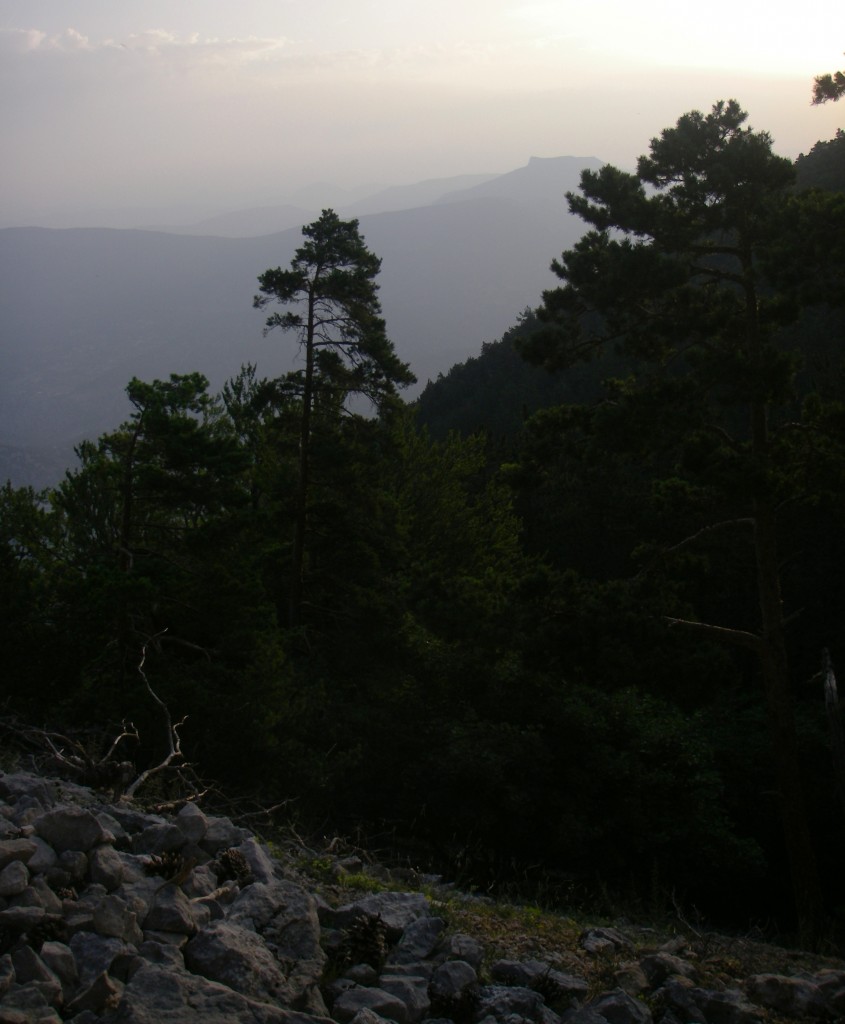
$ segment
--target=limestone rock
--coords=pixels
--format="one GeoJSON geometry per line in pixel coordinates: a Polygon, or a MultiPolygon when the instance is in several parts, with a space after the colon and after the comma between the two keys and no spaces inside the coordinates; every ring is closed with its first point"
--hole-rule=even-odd
{"type": "Polygon", "coordinates": [[[332,1012],[334,1019],[342,1024],[346,1024],[364,1009],[371,1011],[398,1024],[408,1024],[409,1018],[408,1010],[403,1001],[380,988],[371,988],[358,986],[343,992],[333,1003],[332,1012]]]}
{"type": "Polygon", "coordinates": [[[8,897],[17,895],[27,888],[29,881],[29,872],[25,864],[19,860],[13,860],[0,871],[0,897],[8,897]]]}
{"type": "Polygon", "coordinates": [[[748,978],[746,985],[747,994],[753,1002],[782,1014],[795,1017],[821,1017],[828,1014],[827,1000],[816,982],[801,978],[780,976],[773,974],[759,974],[748,978]]]}
{"type": "Polygon", "coordinates": [[[200,842],[204,838],[208,828],[208,819],[202,810],[193,802],[188,802],[183,806],[174,819],[174,823],[188,841],[195,844],[200,842]]]}
{"type": "Polygon", "coordinates": [[[403,931],[398,943],[388,959],[389,963],[406,964],[424,960],[431,955],[438,946],[444,927],[443,919],[436,917],[423,917],[410,922],[403,931]]]}
{"type": "Polygon", "coordinates": [[[651,1024],[653,1019],[649,1008],[642,1002],[636,999],[620,988],[604,994],[590,1002],[589,1008],[596,1012],[610,1024],[651,1024]]]}
{"type": "Polygon", "coordinates": [[[92,1013],[100,1015],[117,1008],[125,986],[119,981],[114,979],[108,973],[104,972],[99,975],[73,999],[67,1008],[67,1012],[77,1014],[86,1010],[92,1013]]]}
{"type": "Polygon", "coordinates": [[[0,842],[0,869],[3,869],[12,862],[21,862],[26,863],[31,859],[38,849],[34,841],[30,839],[5,839],[0,842]]]}
{"type": "Polygon", "coordinates": [[[120,886],[124,878],[124,863],[119,853],[110,845],[103,845],[92,851],[89,860],[89,875],[92,882],[102,885],[107,891],[111,892],[120,886]]]}
{"type": "Polygon", "coordinates": [[[70,805],[56,808],[43,814],[33,822],[36,833],[58,853],[66,851],[88,851],[98,844],[105,842],[110,838],[92,812],[83,808],[70,805]]]}
{"type": "Polygon", "coordinates": [[[210,980],[222,983],[245,996],[277,1006],[290,1005],[292,990],[278,961],[258,933],[237,924],[224,921],[215,921],[200,931],[185,947],[185,962],[189,970],[210,980]]]}
{"type": "Polygon", "coordinates": [[[408,1020],[412,1022],[419,1021],[428,1016],[431,1007],[428,978],[416,976],[399,976],[383,974],[379,980],[377,987],[401,1000],[407,1011],[408,1020]]]}
{"type": "Polygon", "coordinates": [[[200,1021],[204,1024],[332,1024],[328,1019],[313,1017],[276,1007],[250,999],[225,986],[197,975],[169,970],[159,965],[149,964],[137,971],[124,991],[120,1004],[109,1020],[109,1024],[195,1024],[200,1021]]]}
{"type": "Polygon", "coordinates": [[[194,934],[197,930],[190,901],[181,890],[173,884],[164,884],[154,896],[153,902],[143,923],[144,931],[150,930],[176,933],[189,936],[194,934]]]}

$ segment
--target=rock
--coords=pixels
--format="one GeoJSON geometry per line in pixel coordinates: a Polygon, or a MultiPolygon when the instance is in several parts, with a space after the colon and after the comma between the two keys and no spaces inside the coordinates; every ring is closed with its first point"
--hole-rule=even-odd
{"type": "MultiPolygon", "coordinates": [[[[367,1007],[365,1007],[358,1011],[350,1024],[384,1024],[385,1018],[367,1007]]],[[[452,1024],[452,1022],[444,1022],[439,1024],[452,1024]]],[[[436,1024],[432,1021],[429,1021],[428,1024],[436,1024]]]]}
{"type": "Polygon", "coordinates": [[[112,892],[122,884],[124,877],[124,863],[119,853],[111,845],[103,845],[93,850],[90,856],[88,870],[91,881],[104,887],[107,891],[112,892]]]}
{"type": "Polygon", "coordinates": [[[511,1019],[515,1017],[537,1022],[543,1019],[544,1000],[538,993],[524,987],[508,987],[496,985],[483,986],[478,993],[478,1018],[489,1017],[501,1024],[511,1024],[511,1019]]]}
{"type": "Polygon", "coordinates": [[[478,975],[472,966],[463,961],[447,961],[435,970],[430,983],[430,991],[434,1002],[447,1004],[459,999],[468,991],[478,986],[478,975]]]}
{"type": "Polygon", "coordinates": [[[279,962],[284,965],[291,991],[291,997],[295,1005],[317,983],[327,957],[320,944],[320,927],[314,900],[300,885],[286,881],[275,881],[271,884],[255,883],[239,893],[229,910],[226,920],[257,931],[279,962]]]}
{"type": "Polygon", "coordinates": [[[98,975],[111,969],[113,963],[121,956],[135,951],[119,939],[112,937],[105,937],[89,931],[75,933],[71,938],[69,944],[76,963],[80,984],[87,987],[98,975]]]}
{"type": "Polygon", "coordinates": [[[667,952],[662,951],[655,954],[647,956],[641,959],[640,966],[651,987],[656,988],[663,984],[666,979],[674,975],[693,979],[696,973],[693,965],[667,952]]]}
{"type": "Polygon", "coordinates": [[[185,846],[186,839],[183,833],[176,825],[169,822],[164,821],[151,824],[144,828],[142,832],[133,838],[132,847],[134,853],[156,856],[166,852],[178,850],[185,846]]]}
{"type": "Polygon", "coordinates": [[[56,787],[54,783],[39,776],[24,772],[0,774],[0,797],[16,805],[22,797],[35,800],[44,808],[48,808],[55,804],[57,797],[56,787]]]}
{"type": "MultiPolygon", "coordinates": [[[[152,963],[164,965],[176,969],[184,969],[184,957],[181,950],[177,946],[150,940],[145,940],[139,948],[139,956],[152,963]]],[[[143,963],[137,963],[135,969],[140,969],[143,963]]],[[[134,976],[134,971],[130,973],[134,976]]]]}
{"type": "Polygon", "coordinates": [[[0,1021],[4,1024],[11,1021],[21,1020],[27,1024],[61,1024],[61,1019],[51,1004],[48,997],[49,993],[45,994],[39,982],[32,981],[23,985],[13,985],[4,997],[2,1009],[0,1009],[0,1021]],[[15,1017],[16,1012],[22,1013],[22,1017],[15,1017]]]}
{"type": "Polygon", "coordinates": [[[137,946],[143,942],[143,934],[137,922],[136,914],[130,910],[125,901],[114,895],[110,895],[103,898],[93,910],[93,925],[98,934],[104,936],[118,938],[129,944],[137,946]]]}
{"type": "Polygon", "coordinates": [[[384,973],[378,981],[378,988],[400,999],[406,1007],[409,1021],[414,1022],[421,1020],[427,1016],[431,1007],[431,1001],[429,997],[429,983],[427,978],[416,976],[397,976],[384,973]]]}
{"type": "Polygon", "coordinates": [[[394,942],[398,940],[406,927],[419,918],[429,916],[430,910],[428,901],[424,895],[419,893],[403,893],[385,892],[371,895],[335,910],[322,911],[321,920],[334,927],[346,929],[361,917],[380,918],[386,929],[388,939],[394,942]]]}
{"type": "Polygon", "coordinates": [[[175,884],[167,883],[160,888],[154,896],[152,905],[143,922],[143,928],[145,932],[149,930],[175,933],[190,936],[197,931],[191,903],[182,891],[175,884]]]}
{"type": "Polygon", "coordinates": [[[105,842],[110,838],[94,815],[89,810],[74,806],[63,806],[47,812],[36,819],[33,823],[36,834],[46,842],[59,854],[65,851],[88,851],[98,844],[105,842]]]}
{"type": "Polygon", "coordinates": [[[209,817],[207,821],[207,829],[200,846],[213,856],[222,850],[236,847],[250,837],[246,830],[234,825],[228,818],[209,817]]]}
{"type": "MultiPolygon", "coordinates": [[[[334,1000],[335,1023],[447,1024],[446,1019],[496,1024],[651,1024],[650,1010],[634,996],[649,987],[660,1024],[756,1024],[767,1016],[831,1019],[845,1016],[845,969],[789,976],[762,973],[748,978],[744,989],[696,987],[696,966],[678,956],[688,945],[681,936],[639,960],[616,965],[614,991],[601,993],[587,1005],[553,1012],[588,996],[587,982],[539,960],[499,960],[490,968],[495,984],[479,987],[478,972],[485,952],[475,938],[459,934],[443,938],[444,926],[420,892],[384,892],[363,897],[337,910],[287,876],[267,847],[225,818],[209,819],[192,803],[171,818],[139,812],[124,805],[108,807],[79,785],[62,788],[62,804],[45,788],[42,800],[17,783],[13,799],[0,806],[0,930],[9,953],[0,957],[0,1023],[61,1024],[59,1012],[74,1024],[247,1024],[331,1024],[319,985],[334,1000]],[[195,866],[181,885],[145,873],[151,854],[176,848],[195,866]],[[327,982],[324,949],[373,961],[351,966],[343,977],[327,982]],[[241,859],[247,870],[237,880],[218,886],[221,849],[241,859]],[[59,897],[49,886],[66,886],[59,897]]],[[[628,952],[633,945],[617,928],[595,928],[581,934],[582,946],[594,952],[628,952]]],[[[7,779],[0,773],[0,798],[7,779]]]]}
{"type": "Polygon", "coordinates": [[[648,991],[651,986],[647,977],[640,965],[628,963],[614,971],[613,975],[616,986],[632,996],[636,996],[648,991]]]}
{"type": "Polygon", "coordinates": [[[404,929],[398,943],[388,958],[388,962],[394,964],[408,964],[423,960],[430,956],[437,947],[444,928],[444,923],[442,919],[437,917],[423,917],[413,921],[404,929]]]}
{"type": "Polygon", "coordinates": [[[88,857],[84,852],[77,850],[66,850],[59,855],[57,867],[66,872],[70,884],[78,885],[84,881],[88,871],[88,857]]]}
{"type": "Polygon", "coordinates": [[[19,906],[17,907],[9,907],[4,910],[0,911],[0,926],[4,926],[20,932],[29,932],[34,928],[40,925],[50,923],[57,923],[62,919],[55,915],[47,915],[41,906],[19,906]]]}
{"type": "Polygon", "coordinates": [[[277,874],[276,867],[266,848],[257,842],[254,838],[250,837],[237,847],[237,852],[243,856],[252,878],[255,882],[266,883],[272,883],[276,880],[277,874]]]}
{"type": "MultiPolygon", "coordinates": [[[[607,1019],[592,1008],[585,1007],[568,1012],[564,1015],[563,1020],[564,1024],[608,1024],[607,1019]]],[[[661,1021],[665,1022],[667,1018],[663,1017],[661,1021]]]]}
{"type": "Polygon", "coordinates": [[[60,1008],[64,1001],[64,994],[60,980],[35,951],[29,945],[22,945],[12,952],[12,958],[15,974],[15,979],[18,984],[37,983],[40,991],[49,1005],[60,1008]]]}
{"type": "Polygon", "coordinates": [[[208,819],[202,810],[193,802],[188,802],[181,809],[174,819],[174,823],[190,843],[198,843],[204,838],[208,828],[208,819]]]}
{"type": "Polygon", "coordinates": [[[44,878],[40,876],[31,880],[28,891],[34,899],[32,905],[41,905],[47,914],[54,915],[61,915],[63,912],[63,905],[61,900],[49,886],[44,878]]]}
{"type": "Polygon", "coordinates": [[[267,946],[261,936],[254,931],[232,922],[215,921],[200,931],[186,946],[184,952],[185,962],[189,970],[210,980],[219,982],[248,997],[275,1005],[290,1005],[293,993],[277,959],[267,946]]]}
{"type": "Polygon", "coordinates": [[[619,988],[604,994],[593,1000],[588,1004],[590,1009],[596,1012],[610,1024],[651,1024],[653,1019],[650,1009],[644,1004],[619,988]]]}
{"type": "Polygon", "coordinates": [[[358,964],[351,967],[344,972],[343,979],[361,985],[368,987],[376,987],[378,980],[378,972],[370,964],[358,964]]]}
{"type": "Polygon", "coordinates": [[[682,978],[670,978],[657,992],[658,1002],[686,1024],[759,1024],[762,1012],[756,1007],[750,1004],[740,991],[719,991],[703,989],[682,978]]]}
{"type": "Polygon", "coordinates": [[[480,968],[483,958],[483,950],[479,942],[472,936],[459,933],[449,937],[447,949],[450,959],[463,960],[471,965],[477,972],[480,968]]]}
{"type": "Polygon", "coordinates": [[[633,949],[632,943],[619,931],[614,928],[592,928],[584,931],[580,937],[580,943],[583,949],[591,953],[598,953],[620,949],[627,950],[633,949]]]}
{"type": "Polygon", "coordinates": [[[0,871],[0,897],[14,896],[22,892],[27,888],[29,881],[29,872],[25,864],[19,860],[13,860],[0,871]]]}
{"type": "Polygon", "coordinates": [[[103,972],[78,994],[67,1007],[67,1012],[75,1014],[85,1010],[100,1015],[117,1008],[124,989],[124,985],[103,972]]]}
{"type": "Polygon", "coordinates": [[[33,836],[29,841],[35,844],[36,848],[31,858],[27,862],[27,866],[32,874],[44,874],[57,863],[58,857],[53,848],[46,842],[38,836],[33,836]]]}
{"type": "Polygon", "coordinates": [[[588,983],[584,980],[554,969],[548,964],[537,960],[519,961],[503,959],[492,963],[491,974],[494,980],[513,985],[527,987],[540,991],[547,1002],[574,998],[581,999],[585,997],[589,988],[588,983]]]}
{"type": "Polygon", "coordinates": [[[822,992],[832,1012],[836,1015],[841,1016],[845,1015],[845,971],[826,969],[817,974],[814,979],[822,992]]]}
{"type": "Polygon", "coordinates": [[[761,1024],[762,1016],[759,1008],[750,1004],[742,993],[737,991],[716,991],[693,988],[692,993],[695,1004],[700,1007],[708,1024],[761,1024]]]}
{"type": "Polygon", "coordinates": [[[409,1018],[408,1010],[402,1000],[382,989],[357,986],[342,993],[335,1001],[332,1008],[333,1018],[341,1024],[348,1024],[361,1010],[367,1010],[400,1024],[408,1024],[409,1018]]]}
{"type": "Polygon", "coordinates": [[[74,956],[69,946],[63,943],[55,941],[48,941],[43,943],[40,952],[41,959],[57,977],[61,983],[66,996],[70,992],[76,989],[78,982],[78,973],[74,956]]]}
{"type": "Polygon", "coordinates": [[[823,992],[815,982],[801,978],[780,976],[773,974],[759,974],[748,978],[746,984],[746,992],[753,1002],[782,1014],[795,1017],[820,1017],[828,1014],[828,1003],[823,992]]]}
{"type": "Polygon", "coordinates": [[[120,1004],[109,1020],[109,1024],[196,1024],[200,1021],[204,1024],[332,1024],[327,1019],[312,1017],[252,1000],[222,985],[193,974],[173,971],[159,965],[149,964],[137,971],[125,989],[120,1004]]]}
{"type": "Polygon", "coordinates": [[[29,839],[5,839],[0,842],[0,869],[3,869],[12,862],[20,862],[27,863],[35,854],[38,848],[35,842],[29,839]]]}

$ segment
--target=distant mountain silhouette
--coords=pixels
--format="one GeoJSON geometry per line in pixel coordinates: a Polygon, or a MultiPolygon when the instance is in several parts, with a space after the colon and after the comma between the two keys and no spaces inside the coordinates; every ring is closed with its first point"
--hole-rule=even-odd
{"type": "Polygon", "coordinates": [[[442,203],[459,202],[477,198],[490,198],[509,199],[525,203],[552,203],[566,210],[565,192],[578,189],[582,169],[598,170],[604,163],[594,157],[568,157],[545,158],[531,157],[527,165],[473,186],[444,194],[437,202],[442,203]]]}
{"type": "Polygon", "coordinates": [[[262,235],[271,234],[298,227],[315,219],[319,214],[320,210],[311,210],[287,204],[249,208],[222,213],[195,223],[181,226],[159,225],[151,229],[171,233],[199,236],[211,236],[236,238],[241,237],[254,237],[262,235]]]}
{"type": "MultiPolygon", "coordinates": [[[[294,366],[296,341],[277,332],[262,337],[263,315],[251,308],[259,273],[270,267],[286,265],[302,240],[300,226],[283,232],[249,238],[202,237],[140,230],[11,228],[0,231],[0,335],[3,347],[0,380],[0,480],[42,485],[56,480],[73,458],[72,445],[118,425],[130,412],[123,390],[133,375],[146,380],[199,369],[217,389],[246,362],[256,362],[260,375],[275,376],[294,366]],[[59,451],[51,472],[45,468],[45,453],[59,451]]],[[[550,162],[533,160],[525,169],[473,186],[461,199],[360,217],[361,229],[370,248],[382,258],[381,297],[389,333],[401,358],[410,362],[423,388],[426,381],[477,352],[483,342],[500,338],[525,307],[538,304],[542,290],[554,282],[548,264],[583,233],[583,222],[568,214],[563,196],[575,171],[569,166],[559,184],[560,200],[550,205],[550,162]],[[499,181],[505,194],[483,194],[499,181]]]]}

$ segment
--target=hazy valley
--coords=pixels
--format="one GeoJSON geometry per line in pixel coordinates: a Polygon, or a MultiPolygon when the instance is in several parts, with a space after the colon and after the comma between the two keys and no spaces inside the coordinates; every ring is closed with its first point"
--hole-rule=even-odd
{"type": "MultiPolygon", "coordinates": [[[[301,240],[300,228],[316,210],[288,205],[241,210],[166,230],[19,227],[0,230],[0,334],[3,340],[3,372],[0,381],[0,478],[40,486],[55,482],[73,461],[73,445],[114,426],[129,413],[123,389],[132,376],[147,380],[200,369],[217,389],[246,362],[257,363],[260,375],[273,376],[290,368],[296,355],[293,339],[262,335],[263,316],[251,307],[258,274],[269,267],[286,264],[301,240]]],[[[409,362],[421,386],[504,333],[525,306],[538,304],[542,289],[553,284],[549,262],[578,238],[584,225],[566,211],[565,192],[577,187],[581,168],[601,166],[595,158],[564,157],[534,160],[509,174],[468,176],[382,190],[337,208],[342,215],[359,217],[368,246],[383,260],[379,291],[390,335],[401,358],[409,362]]]]}

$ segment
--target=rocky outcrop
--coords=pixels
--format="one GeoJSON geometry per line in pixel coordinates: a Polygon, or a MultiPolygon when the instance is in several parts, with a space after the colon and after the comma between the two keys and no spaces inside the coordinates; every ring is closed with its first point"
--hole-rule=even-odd
{"type": "Polygon", "coordinates": [[[229,819],[210,816],[189,802],[175,815],[150,814],[129,805],[105,803],[85,788],[20,773],[0,775],[0,1024],[97,1024],[241,1024],[420,1024],[691,1024],[750,1024],[775,1019],[835,1021],[845,1015],[845,970],[826,969],[814,974],[756,973],[741,985],[707,984],[681,940],[639,952],[631,938],[616,928],[593,929],[581,935],[581,954],[566,966],[539,959],[499,959],[485,966],[484,949],[473,936],[451,933],[427,898],[418,892],[382,892],[331,907],[293,868],[229,819]],[[613,988],[602,987],[572,966],[612,955],[621,957],[613,988]]]}

